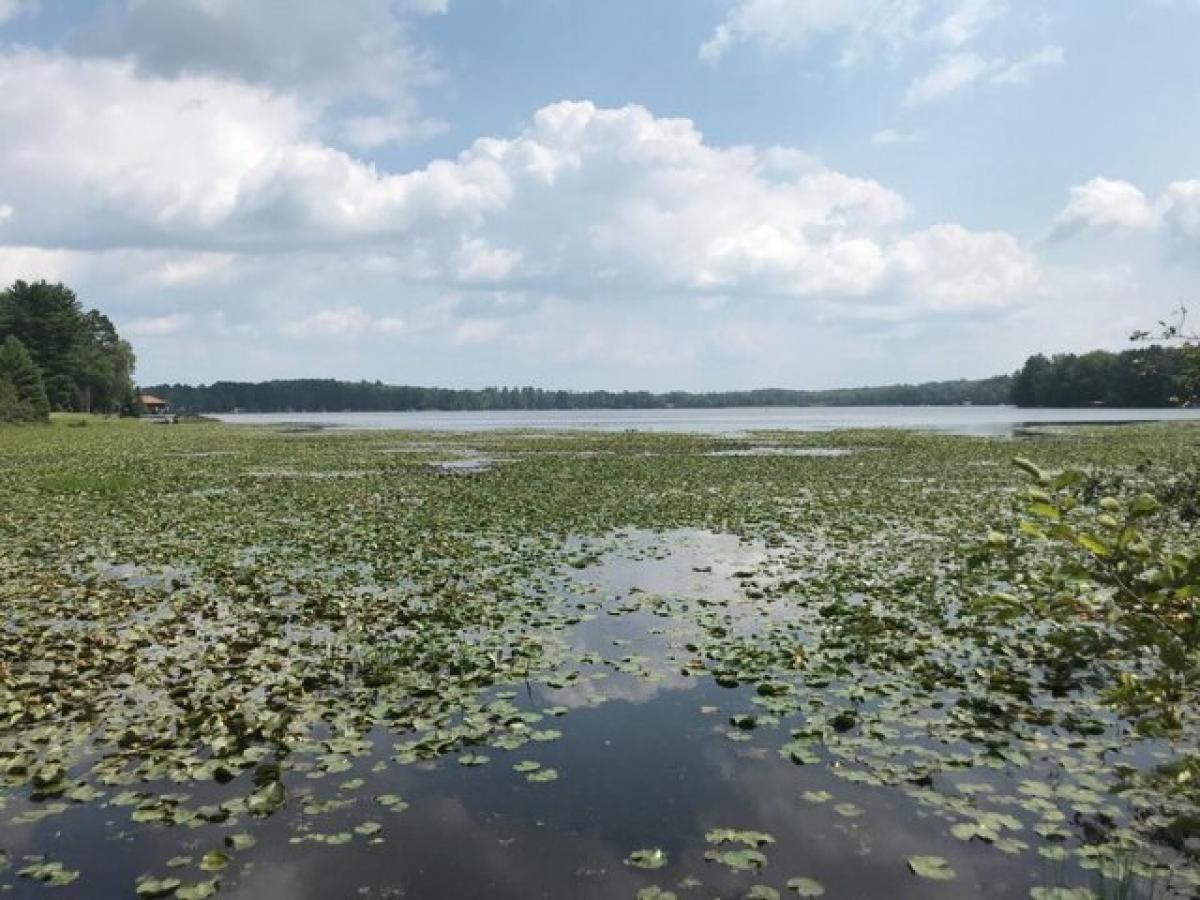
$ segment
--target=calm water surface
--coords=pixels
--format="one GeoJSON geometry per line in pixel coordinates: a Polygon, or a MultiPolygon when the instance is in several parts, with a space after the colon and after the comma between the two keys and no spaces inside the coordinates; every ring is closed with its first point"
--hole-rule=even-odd
{"type": "MultiPolygon", "coordinates": [[[[680,671],[699,629],[690,621],[629,602],[648,595],[723,604],[736,627],[754,629],[798,615],[794,608],[756,603],[745,595],[745,579],[771,561],[766,546],[708,532],[680,531],[653,538],[635,532],[595,563],[558,581],[564,604],[587,612],[558,636],[579,663],[579,680],[557,688],[537,683],[496,686],[524,710],[552,712],[540,727],[559,727],[561,738],[507,752],[485,747],[492,763],[467,769],[452,756],[415,766],[390,763],[399,736],[379,727],[365,734],[371,748],[345,771],[321,778],[289,771],[290,803],[270,820],[232,819],[226,831],[251,830],[258,842],[220,873],[221,897],[242,900],[320,900],[333,897],[527,900],[531,898],[630,899],[654,885],[673,890],[678,898],[742,898],[757,883],[787,896],[786,879],[802,875],[822,882],[829,898],[1025,900],[1031,888],[1043,884],[1087,885],[1089,876],[1072,863],[1050,872],[1031,846],[1013,855],[949,836],[946,821],[917,806],[900,787],[873,787],[835,776],[827,764],[797,766],[780,755],[785,729],[760,729],[731,741],[730,715],[756,711],[753,685],[725,688],[680,671]],[[705,833],[714,828],[755,828],[773,836],[763,871],[736,872],[704,859],[705,833]],[[958,876],[948,883],[916,878],[903,861],[914,854],[938,854],[950,860],[958,876]],[[669,862],[656,872],[627,866],[627,855],[637,848],[662,848],[669,862]],[[518,760],[533,760],[560,773],[553,783],[531,783],[511,768],[518,760]],[[344,807],[314,817],[301,812],[305,797],[345,799],[344,807]],[[307,833],[342,831],[348,836],[339,847],[305,841],[307,833]],[[370,799],[385,794],[401,795],[407,806],[388,811],[370,799]],[[366,817],[383,825],[372,839],[352,832],[366,817]],[[805,792],[829,792],[827,803],[805,802],[805,792]]],[[[161,861],[175,853],[197,858],[214,845],[212,829],[158,828],[129,823],[128,810],[88,806],[1,834],[14,857],[39,847],[85,871],[85,878],[66,888],[46,889],[23,879],[0,883],[4,896],[82,898],[130,896],[130,881],[143,871],[166,875],[161,861]]],[[[1003,783],[1039,775],[1036,761],[1013,774],[965,769],[936,777],[943,790],[966,779],[1003,783]]],[[[192,804],[221,801],[216,785],[188,785],[192,804]]],[[[176,872],[187,881],[201,874],[188,864],[176,872]]],[[[1037,844],[1030,819],[1021,837],[1037,844]]],[[[14,797],[10,814],[29,806],[14,797]]]]}
{"type": "Polygon", "coordinates": [[[335,428],[470,432],[515,429],[688,432],[712,434],[735,434],[758,430],[822,431],[852,428],[900,428],[986,436],[1008,436],[1026,427],[1062,424],[1109,424],[1144,421],[1200,421],[1200,409],[1022,409],[1010,406],[950,407],[834,407],[635,410],[573,410],[551,411],[316,413],[223,414],[217,417],[228,423],[258,425],[312,425],[335,428]]]}

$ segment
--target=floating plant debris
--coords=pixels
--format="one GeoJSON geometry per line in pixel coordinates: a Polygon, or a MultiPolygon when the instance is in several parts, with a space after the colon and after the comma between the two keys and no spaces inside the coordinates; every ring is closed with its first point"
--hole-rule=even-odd
{"type": "Polygon", "coordinates": [[[891,432],[752,435],[743,441],[676,434],[328,432],[312,440],[265,428],[111,426],[0,430],[0,602],[0,890],[19,896],[263,897],[324,896],[818,897],[1191,898],[1200,888],[1200,713],[1194,621],[1200,446],[1188,425],[1070,430],[1070,440],[987,439],[891,432]],[[483,470],[475,477],[446,477],[445,461],[483,470]]]}

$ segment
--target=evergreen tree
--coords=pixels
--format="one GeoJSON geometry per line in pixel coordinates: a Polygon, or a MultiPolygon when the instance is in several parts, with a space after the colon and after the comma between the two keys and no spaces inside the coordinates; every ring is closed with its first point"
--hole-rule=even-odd
{"type": "Polygon", "coordinates": [[[88,412],[113,412],[129,406],[133,399],[132,373],[135,361],[132,346],[120,338],[110,320],[96,310],[90,310],[81,318],[84,340],[77,350],[74,362],[76,399],[75,408],[88,412]]]}
{"type": "Polygon", "coordinates": [[[82,344],[81,309],[74,292],[60,284],[52,285],[44,281],[29,283],[18,280],[0,296],[0,338],[15,337],[24,345],[42,373],[48,399],[53,409],[73,409],[75,404],[74,359],[82,344]]]}
{"type": "Polygon", "coordinates": [[[18,339],[10,335],[0,345],[0,378],[11,390],[0,391],[0,406],[7,406],[7,411],[1,414],[7,421],[48,421],[49,406],[41,374],[28,351],[18,339]]]}
{"type": "Polygon", "coordinates": [[[74,292],[62,284],[18,281],[0,294],[0,341],[13,336],[24,345],[40,371],[51,409],[108,412],[120,410],[130,404],[133,390],[132,375],[135,361],[132,349],[117,333],[111,321],[96,310],[84,311],[74,292]]]}
{"type": "Polygon", "coordinates": [[[15,387],[5,374],[0,373],[0,423],[7,423],[22,422],[26,420],[26,410],[19,400],[15,387]]]}

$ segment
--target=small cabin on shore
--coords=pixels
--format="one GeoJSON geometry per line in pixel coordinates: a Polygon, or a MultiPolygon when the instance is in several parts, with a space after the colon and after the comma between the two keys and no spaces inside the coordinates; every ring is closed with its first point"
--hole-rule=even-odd
{"type": "Polygon", "coordinates": [[[139,407],[148,415],[156,416],[160,416],[168,414],[170,410],[170,404],[165,400],[150,394],[142,394],[137,397],[139,407]]]}

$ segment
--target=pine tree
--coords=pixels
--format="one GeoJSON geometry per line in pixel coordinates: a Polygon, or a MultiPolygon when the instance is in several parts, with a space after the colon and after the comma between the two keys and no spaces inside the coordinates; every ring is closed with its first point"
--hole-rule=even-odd
{"type": "Polygon", "coordinates": [[[11,398],[12,410],[9,414],[10,421],[47,421],[50,409],[40,370],[20,340],[10,335],[0,345],[0,378],[12,388],[11,398]]]}
{"type": "Polygon", "coordinates": [[[52,409],[91,412],[115,412],[129,405],[132,393],[132,376],[135,360],[132,348],[117,333],[111,321],[96,310],[84,311],[74,292],[63,284],[17,282],[0,293],[0,342],[11,335],[22,342],[40,371],[46,395],[52,409]]]}
{"type": "Polygon", "coordinates": [[[68,410],[76,407],[75,361],[83,343],[82,310],[73,291],[61,284],[50,284],[45,281],[30,283],[18,280],[0,295],[0,339],[12,336],[20,340],[42,373],[46,394],[53,409],[68,410]]]}
{"type": "Polygon", "coordinates": [[[0,373],[0,423],[24,422],[29,414],[27,409],[19,400],[15,387],[5,374],[0,373]]]}

